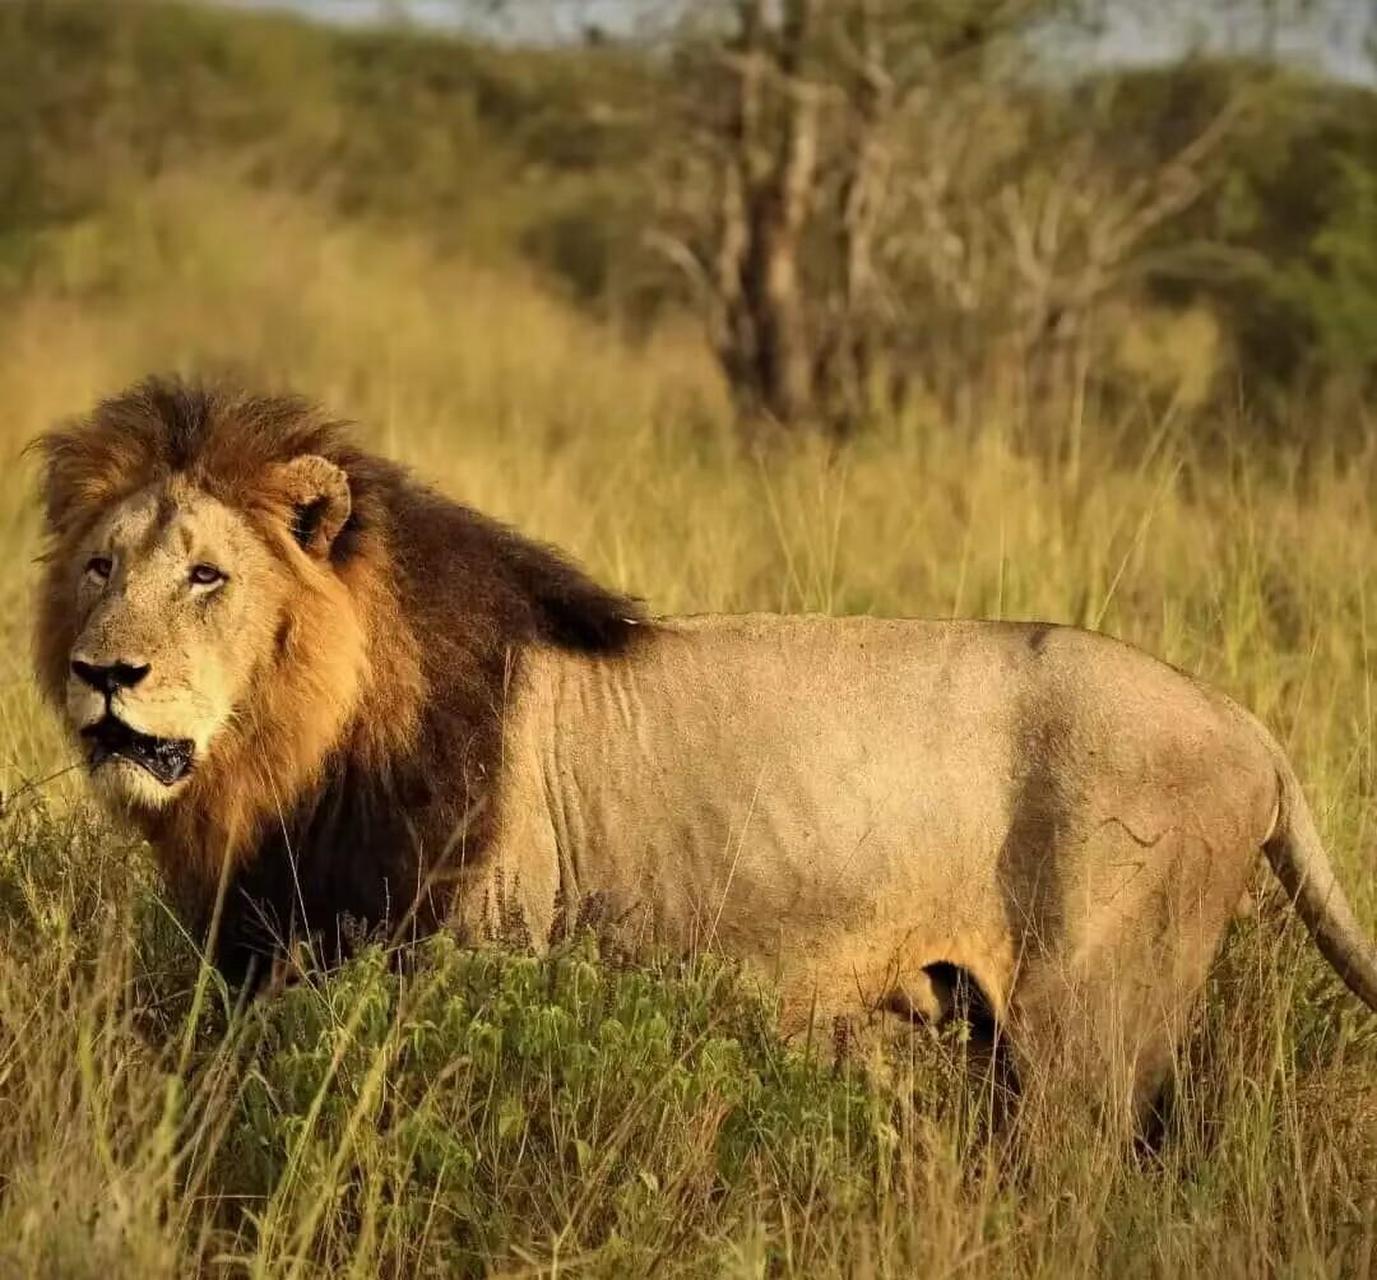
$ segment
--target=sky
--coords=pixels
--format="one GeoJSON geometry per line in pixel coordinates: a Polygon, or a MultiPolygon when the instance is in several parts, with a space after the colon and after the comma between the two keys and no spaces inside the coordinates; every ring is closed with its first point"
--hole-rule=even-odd
{"type": "Polygon", "coordinates": [[[1377,33],[1377,0],[1282,0],[1275,6],[1278,16],[1272,29],[1257,18],[1258,5],[1249,3],[1204,5],[1187,0],[1112,5],[1115,14],[1101,35],[1088,41],[1092,57],[1111,61],[1146,64],[1176,59],[1191,45],[1219,52],[1253,54],[1270,48],[1278,56],[1349,82],[1376,84],[1373,56],[1377,33]]]}
{"type": "Polygon", "coordinates": [[[231,7],[287,9],[326,21],[358,25],[402,19],[424,26],[456,28],[467,27],[532,38],[544,43],[555,43],[577,38],[590,26],[597,26],[611,33],[627,33],[635,27],[637,9],[646,7],[633,0],[506,0],[502,17],[492,17],[493,6],[485,0],[221,0],[231,7]]]}
{"type": "MultiPolygon", "coordinates": [[[[1377,43],[1377,0],[1277,0],[1273,7],[1281,16],[1270,30],[1256,18],[1257,3],[1231,3],[1227,0],[1121,0],[1105,4],[1107,17],[1098,33],[1070,32],[1050,38],[1064,58],[1076,63],[1147,64],[1173,60],[1193,46],[1215,51],[1248,54],[1269,47],[1283,57],[1349,82],[1377,84],[1372,54],[1377,43]]],[[[575,39],[591,25],[613,34],[631,34],[652,7],[643,0],[507,0],[501,18],[493,19],[489,0],[221,0],[236,7],[282,7],[326,21],[360,24],[400,19],[426,26],[476,29],[509,38],[554,43],[575,39]]],[[[694,0],[676,0],[687,7],[694,0]]],[[[664,3],[652,6],[663,13],[664,3]]]]}

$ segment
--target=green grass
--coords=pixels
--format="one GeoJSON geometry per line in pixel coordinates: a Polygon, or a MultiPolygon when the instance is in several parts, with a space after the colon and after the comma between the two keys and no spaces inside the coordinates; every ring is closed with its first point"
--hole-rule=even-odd
{"type": "Polygon", "coordinates": [[[1313,952],[1275,893],[1236,931],[1182,1060],[1182,1101],[1157,1157],[1122,1150],[1067,1114],[1045,1116],[1010,1143],[992,1142],[950,1036],[898,1042],[885,1073],[833,1068],[772,1038],[769,991],[756,991],[720,957],[623,959],[581,937],[555,956],[471,955],[438,941],[397,972],[371,953],[330,979],[236,1010],[164,907],[138,844],[88,809],[76,774],[41,782],[71,759],[29,676],[27,625],[38,533],[25,439],[150,368],[236,369],[268,385],[292,385],[359,419],[365,438],[477,505],[571,549],[607,582],[644,594],[657,611],[748,608],[1043,618],[1094,625],[1134,641],[1223,687],[1259,712],[1291,747],[1334,857],[1366,923],[1377,924],[1372,632],[1377,623],[1377,526],[1369,452],[1346,463],[1198,447],[1197,428],[1228,440],[1230,424],[1135,414],[1091,421],[1078,468],[1018,451],[1004,422],[964,436],[917,411],[836,452],[808,442],[755,456],[735,443],[722,391],[694,333],[667,328],[632,340],[571,310],[514,267],[482,267],[411,238],[341,221],[319,204],[186,167],[47,237],[42,268],[0,314],[0,448],[8,464],[0,506],[0,788],[0,1274],[47,1276],[780,1275],[1369,1275],[1377,1227],[1377,1034],[1313,952]]]}

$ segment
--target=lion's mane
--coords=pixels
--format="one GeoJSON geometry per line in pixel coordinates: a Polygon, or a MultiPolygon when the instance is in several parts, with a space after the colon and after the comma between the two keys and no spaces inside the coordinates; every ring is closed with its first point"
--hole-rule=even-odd
{"type": "Polygon", "coordinates": [[[301,578],[231,735],[167,810],[137,815],[188,924],[205,929],[224,883],[216,953],[222,968],[236,978],[289,937],[313,931],[326,960],[345,952],[354,930],[404,926],[422,932],[438,926],[456,877],[479,862],[492,832],[491,794],[500,764],[504,707],[525,651],[534,644],[612,655],[631,645],[642,614],[637,602],[603,589],[554,551],[422,485],[403,468],[356,445],[347,426],[302,399],[151,378],[42,439],[50,568],[40,593],[36,634],[40,680],[51,699],[61,700],[77,620],[58,567],[104,511],[144,486],[179,473],[244,514],[301,578]],[[288,554],[283,541],[314,519],[310,508],[284,512],[263,478],[277,465],[311,453],[324,457],[348,474],[351,512],[321,565],[288,554]],[[334,723],[327,712],[346,670],[364,672],[343,730],[324,742],[314,726],[334,723]],[[362,644],[364,662],[350,664],[348,646],[362,644]]]}

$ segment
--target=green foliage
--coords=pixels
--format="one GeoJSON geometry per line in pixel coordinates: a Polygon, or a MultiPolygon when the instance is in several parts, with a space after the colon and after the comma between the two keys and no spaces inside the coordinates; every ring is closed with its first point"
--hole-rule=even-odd
{"type": "MultiPolygon", "coordinates": [[[[768,1166],[769,1197],[803,1207],[823,1196],[833,1212],[871,1205],[890,1130],[853,1072],[834,1073],[783,1047],[769,1034],[765,1008],[737,974],[717,960],[624,967],[602,961],[589,938],[544,959],[462,950],[440,937],[396,972],[378,950],[368,952],[320,988],[301,986],[255,1011],[257,1047],[223,1151],[227,1194],[271,1206],[260,1227],[271,1238],[281,1223],[309,1222],[323,1188],[330,1188],[329,1221],[411,1243],[415,1265],[450,1274],[477,1274],[516,1246],[582,1251],[595,1243],[620,1265],[648,1264],[660,1250],[683,1245],[681,1224],[712,1203],[717,1221],[739,1219],[768,1166]]],[[[357,1237],[320,1233],[307,1243],[324,1265],[344,1265],[357,1237]]]]}
{"type": "Polygon", "coordinates": [[[1377,267],[1372,230],[1377,213],[1377,93],[1365,88],[1333,84],[1248,63],[1203,62],[1123,76],[1113,88],[1106,138],[1129,165],[1161,162],[1236,94],[1248,101],[1233,142],[1219,155],[1212,185],[1198,204],[1159,233],[1147,279],[1150,292],[1173,304],[1204,300],[1224,318],[1247,394],[1265,402],[1296,390],[1327,386],[1363,396],[1377,375],[1377,267]]]}
{"type": "Polygon", "coordinates": [[[1339,154],[1334,159],[1333,200],[1329,213],[1311,237],[1307,254],[1282,277],[1279,291],[1313,327],[1315,347],[1312,357],[1320,366],[1357,381],[1361,390],[1377,370],[1377,206],[1377,165],[1370,166],[1351,155],[1339,154]]]}

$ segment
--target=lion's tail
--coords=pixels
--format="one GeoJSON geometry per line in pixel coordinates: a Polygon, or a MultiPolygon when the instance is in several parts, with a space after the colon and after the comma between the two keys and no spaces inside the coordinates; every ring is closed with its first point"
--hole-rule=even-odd
{"type": "Polygon", "coordinates": [[[1377,948],[1357,920],[1351,905],[1337,879],[1294,770],[1269,733],[1279,784],[1278,812],[1273,830],[1263,847],[1271,867],[1293,901],[1316,946],[1346,984],[1367,1006],[1377,1012],[1377,948]]]}

